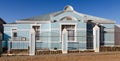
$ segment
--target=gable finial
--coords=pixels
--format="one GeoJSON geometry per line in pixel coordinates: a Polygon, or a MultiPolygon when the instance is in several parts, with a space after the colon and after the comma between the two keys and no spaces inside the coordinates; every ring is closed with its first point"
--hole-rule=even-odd
{"type": "Polygon", "coordinates": [[[73,11],[74,10],[72,6],[68,5],[66,6],[65,6],[64,10],[67,11],[73,11]]]}

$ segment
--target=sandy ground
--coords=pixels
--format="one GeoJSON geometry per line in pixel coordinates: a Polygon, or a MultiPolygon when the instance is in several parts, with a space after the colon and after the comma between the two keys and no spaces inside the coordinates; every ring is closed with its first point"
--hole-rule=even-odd
{"type": "Polygon", "coordinates": [[[44,55],[30,56],[12,56],[2,57],[1,56],[0,61],[120,61],[120,52],[102,52],[100,53],[81,53],[67,54],[61,54],[57,55],[59,54],[48,55],[44,55]]]}

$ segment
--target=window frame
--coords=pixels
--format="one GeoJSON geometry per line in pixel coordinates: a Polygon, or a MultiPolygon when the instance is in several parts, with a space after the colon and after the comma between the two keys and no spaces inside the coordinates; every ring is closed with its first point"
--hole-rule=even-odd
{"type": "Polygon", "coordinates": [[[77,23],[60,23],[60,42],[62,42],[62,25],[74,25],[75,26],[74,35],[74,39],[76,40],[72,41],[66,41],[69,42],[77,42],[77,36],[76,38],[77,34],[76,32],[77,30],[77,23]]]}
{"type": "Polygon", "coordinates": [[[40,40],[39,36],[40,38],[40,26],[32,26],[32,28],[33,28],[35,32],[35,36],[36,40],[40,40]],[[37,35],[37,33],[38,33],[38,34],[37,35]]]}
{"type": "Polygon", "coordinates": [[[15,34],[13,34],[14,33],[16,33],[16,37],[18,37],[17,33],[17,29],[12,29],[12,33],[12,37],[14,37],[15,34]]]}
{"type": "MultiPolygon", "coordinates": [[[[40,36],[39,34],[40,39],[35,41],[37,42],[41,42],[41,36],[40,38],[41,34],[41,24],[31,24],[31,29],[34,29],[33,28],[33,26],[39,26],[39,30],[40,36]]],[[[31,36],[31,31],[30,29],[30,34],[31,36]]]]}

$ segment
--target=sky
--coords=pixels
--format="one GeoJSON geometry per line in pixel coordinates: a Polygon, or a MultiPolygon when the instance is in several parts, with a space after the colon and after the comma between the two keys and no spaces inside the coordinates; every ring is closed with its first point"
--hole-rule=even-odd
{"type": "Polygon", "coordinates": [[[78,12],[86,14],[95,16],[104,18],[116,21],[117,24],[120,24],[120,0],[0,0],[0,18],[1,18],[7,22],[8,23],[15,22],[16,20],[23,19],[35,16],[37,16],[50,13],[55,12],[62,10],[63,10],[66,5],[70,5],[73,6],[74,10],[78,12]]]}

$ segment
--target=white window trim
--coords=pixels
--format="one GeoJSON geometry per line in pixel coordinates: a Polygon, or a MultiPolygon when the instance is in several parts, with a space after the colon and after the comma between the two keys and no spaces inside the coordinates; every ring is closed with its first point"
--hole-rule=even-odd
{"type": "Polygon", "coordinates": [[[67,41],[70,42],[77,42],[77,36],[76,38],[77,34],[76,32],[77,30],[77,23],[60,23],[60,38],[59,42],[62,42],[61,36],[62,38],[62,31],[61,33],[62,28],[61,30],[62,25],[75,25],[75,38],[74,36],[75,40],[73,41],[67,41]]]}
{"type": "MultiPolygon", "coordinates": [[[[31,34],[31,30],[33,26],[40,26],[40,30],[39,28],[40,32],[41,35],[41,24],[31,24],[30,31],[29,30],[30,34],[29,36],[31,41],[31,36],[30,38],[31,34]]],[[[41,42],[41,37],[40,40],[35,41],[37,42],[41,42]]]]}
{"type": "Polygon", "coordinates": [[[12,29],[11,27],[11,37],[13,37],[13,29],[16,29],[16,33],[17,31],[17,27],[13,27],[12,29]]]}

